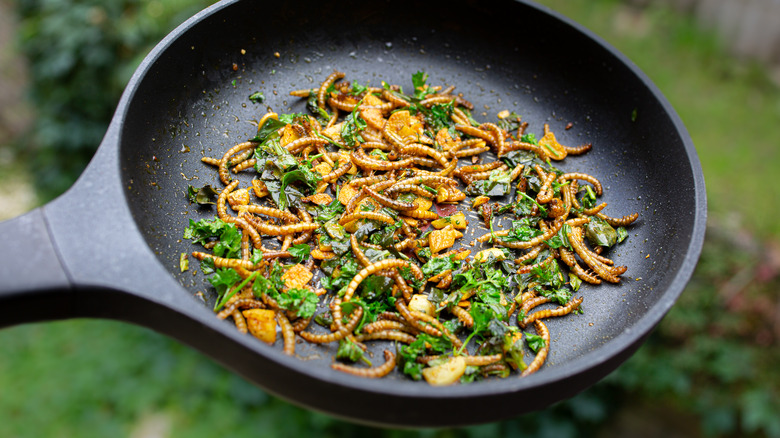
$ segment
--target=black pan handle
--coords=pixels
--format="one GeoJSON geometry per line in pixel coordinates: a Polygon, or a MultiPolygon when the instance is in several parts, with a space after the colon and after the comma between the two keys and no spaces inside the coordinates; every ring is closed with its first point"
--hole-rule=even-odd
{"type": "Polygon", "coordinates": [[[39,320],[61,319],[71,314],[71,283],[63,267],[52,240],[46,220],[44,208],[36,209],[19,217],[0,223],[0,236],[2,236],[4,249],[0,255],[0,327],[39,320]]]}
{"type": "Polygon", "coordinates": [[[119,167],[118,128],[122,120],[116,119],[112,123],[97,153],[73,187],[52,202],[25,215],[0,223],[4,251],[0,255],[0,327],[29,322],[80,317],[114,318],[149,325],[155,322],[149,312],[149,307],[155,305],[160,309],[180,309],[192,312],[203,311],[203,306],[197,307],[195,301],[182,298],[181,287],[162,266],[146,244],[134,221],[122,189],[121,172],[119,167]]]}

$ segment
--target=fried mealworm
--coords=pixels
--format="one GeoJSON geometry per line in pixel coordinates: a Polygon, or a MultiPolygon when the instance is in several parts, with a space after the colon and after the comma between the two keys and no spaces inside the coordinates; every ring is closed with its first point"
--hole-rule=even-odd
{"type": "Polygon", "coordinates": [[[401,300],[396,300],[395,307],[403,317],[407,323],[411,325],[422,332],[435,337],[439,337],[442,336],[442,332],[437,328],[430,324],[422,322],[413,316],[411,312],[408,308],[406,304],[401,300]]]}
{"type": "Polygon", "coordinates": [[[337,71],[335,71],[327,77],[321,84],[317,93],[317,101],[319,108],[325,109],[326,97],[327,89],[336,81],[345,77],[344,73],[337,71]]]}
{"type": "Polygon", "coordinates": [[[578,298],[572,298],[566,305],[553,309],[545,309],[538,311],[526,316],[519,324],[521,328],[525,328],[530,323],[543,318],[556,317],[566,315],[577,309],[583,301],[582,297],[578,298]]]}
{"type": "Polygon", "coordinates": [[[585,181],[589,183],[593,186],[596,191],[596,194],[600,196],[603,192],[602,190],[602,186],[598,179],[588,174],[584,173],[575,172],[573,173],[564,173],[558,177],[559,182],[563,183],[567,180],[581,180],[585,181]]]}
{"type": "Polygon", "coordinates": [[[267,224],[260,221],[255,220],[251,222],[260,233],[270,236],[284,236],[319,229],[319,224],[315,223],[305,223],[301,222],[287,225],[279,226],[267,224]]]}
{"type": "Polygon", "coordinates": [[[395,219],[388,215],[383,213],[371,211],[359,211],[341,217],[338,222],[340,225],[344,225],[352,221],[362,219],[374,220],[383,222],[389,224],[395,224],[395,219]]]}
{"type": "Polygon", "coordinates": [[[585,209],[582,213],[589,216],[593,216],[598,214],[599,213],[605,208],[606,208],[607,204],[606,202],[602,202],[602,203],[596,206],[589,209],[585,209]]]}
{"type": "Polygon", "coordinates": [[[306,329],[310,323],[313,318],[314,317],[310,317],[306,318],[300,318],[296,320],[291,322],[292,324],[293,330],[296,334],[306,329]]]}
{"type": "Polygon", "coordinates": [[[387,259],[370,264],[357,273],[345,290],[343,297],[343,302],[348,302],[352,297],[357,288],[364,279],[375,272],[393,268],[398,268],[404,266],[408,266],[412,264],[409,261],[397,259],[387,259]]]}
{"type": "Polygon", "coordinates": [[[409,344],[414,343],[417,337],[404,332],[392,330],[387,330],[383,331],[379,331],[370,333],[364,333],[356,336],[355,338],[360,342],[375,340],[389,340],[409,344]]]}
{"type": "Polygon", "coordinates": [[[363,190],[381,205],[392,209],[405,212],[405,211],[416,210],[416,205],[412,203],[396,200],[384,195],[380,194],[373,190],[368,187],[364,187],[363,190]]]}
{"type": "Polygon", "coordinates": [[[248,141],[236,145],[231,148],[224,154],[219,163],[218,172],[220,179],[223,184],[228,185],[231,179],[228,162],[229,158],[235,154],[243,151],[250,148],[253,148],[258,144],[254,142],[248,141]]]}
{"type": "Polygon", "coordinates": [[[484,355],[476,356],[468,355],[464,356],[465,361],[467,366],[485,366],[499,361],[503,358],[502,354],[494,354],[492,355],[484,355]]]}
{"type": "Polygon", "coordinates": [[[239,332],[243,334],[248,334],[248,329],[247,325],[246,320],[242,314],[238,309],[234,309],[234,310],[230,315],[233,319],[236,327],[239,332]]]}
{"type": "Polygon", "coordinates": [[[456,304],[448,307],[449,311],[459,319],[465,326],[470,328],[473,327],[474,322],[473,318],[470,313],[461,307],[456,304]]]}
{"type": "Polygon", "coordinates": [[[344,160],[339,166],[339,167],[327,174],[322,176],[322,182],[329,183],[335,181],[339,178],[347,173],[352,167],[352,162],[348,160],[344,160]]]}
{"type": "Polygon", "coordinates": [[[423,156],[421,155],[426,155],[430,157],[440,164],[442,167],[446,167],[449,165],[449,161],[443,154],[429,146],[417,143],[412,144],[404,146],[398,149],[401,154],[423,156]]]}
{"type": "Polygon", "coordinates": [[[205,259],[213,259],[215,267],[222,268],[234,268],[241,267],[248,270],[253,270],[256,268],[253,262],[239,259],[225,258],[202,252],[194,251],[190,254],[196,259],[201,261],[205,259]]]}
{"type": "Polygon", "coordinates": [[[549,351],[550,337],[549,332],[545,324],[540,320],[535,320],[535,327],[538,335],[542,337],[544,341],[544,345],[537,353],[531,364],[529,364],[521,374],[521,378],[534,373],[539,370],[546,360],[549,351]]]}
{"type": "Polygon", "coordinates": [[[588,272],[580,266],[573,254],[565,248],[559,248],[559,253],[563,262],[571,269],[572,273],[585,282],[596,285],[601,284],[601,280],[594,274],[588,272]]]}
{"type": "Polygon", "coordinates": [[[428,314],[413,310],[410,311],[411,316],[417,320],[423,322],[430,324],[438,330],[445,336],[450,340],[455,348],[462,348],[462,343],[458,337],[453,334],[436,319],[429,315],[428,314]]]}
{"type": "Polygon", "coordinates": [[[620,218],[615,218],[607,216],[601,213],[596,214],[596,216],[605,221],[610,225],[614,227],[617,226],[627,226],[631,224],[638,219],[639,216],[638,213],[632,213],[634,214],[624,216],[620,218]]]}
{"type": "MultiPolygon", "coordinates": [[[[499,245],[514,249],[523,249],[530,248],[539,244],[546,240],[548,240],[558,233],[562,227],[564,221],[557,217],[553,222],[551,227],[543,234],[527,241],[507,242],[500,239],[495,239],[499,245]]],[[[500,236],[499,232],[494,233],[489,233],[479,237],[477,240],[481,242],[485,242],[491,240],[493,235],[500,236]]]]}
{"type": "MultiPolygon", "coordinates": [[[[456,170],[456,176],[459,174],[464,174],[477,173],[481,172],[490,171],[499,167],[503,164],[501,161],[493,161],[493,162],[477,165],[470,165],[461,167],[456,170]]],[[[522,168],[522,165],[519,166],[522,168]]]]}
{"type": "Polygon", "coordinates": [[[330,366],[336,370],[360,377],[371,378],[380,378],[385,376],[391,372],[395,367],[396,363],[395,354],[388,350],[384,350],[385,363],[379,366],[371,368],[360,368],[339,363],[334,363],[330,366]]]}
{"type": "Polygon", "coordinates": [[[551,252],[551,253],[548,257],[541,261],[530,265],[524,265],[518,269],[517,274],[525,274],[530,272],[534,269],[546,265],[551,262],[555,259],[555,252],[551,252]]]}
{"type": "Polygon", "coordinates": [[[379,320],[372,323],[364,325],[362,329],[363,333],[369,334],[371,333],[388,330],[397,330],[413,334],[418,332],[418,331],[406,323],[398,321],[386,320],[379,320]]]}
{"type": "Polygon", "coordinates": [[[591,268],[598,276],[607,281],[613,283],[619,283],[620,278],[613,274],[609,267],[595,258],[582,241],[582,231],[581,227],[573,227],[567,232],[567,236],[572,247],[577,254],[587,266],[591,268]]]}
{"type": "Polygon", "coordinates": [[[246,213],[259,214],[280,219],[281,219],[288,223],[295,223],[300,222],[300,219],[295,215],[289,212],[275,208],[257,205],[256,204],[252,204],[245,206],[246,213]]]}
{"type": "Polygon", "coordinates": [[[220,192],[217,201],[217,213],[219,218],[224,222],[232,223],[236,219],[227,213],[227,207],[226,203],[228,195],[238,186],[239,182],[237,179],[227,184],[227,187],[220,192]]]}
{"type": "Polygon", "coordinates": [[[492,143],[495,148],[497,155],[502,155],[505,148],[505,144],[506,132],[493,123],[484,123],[479,126],[480,129],[485,130],[492,133],[493,140],[492,143]]]}
{"type": "MultiPolygon", "coordinates": [[[[551,298],[542,296],[533,296],[523,301],[521,306],[519,315],[523,316],[524,319],[530,310],[540,305],[548,303],[551,301],[551,298]]],[[[518,325],[522,323],[522,319],[518,321],[518,325]]]]}
{"type": "Polygon", "coordinates": [[[390,170],[407,168],[413,164],[413,159],[411,158],[402,159],[397,161],[383,161],[374,159],[368,156],[362,148],[356,148],[350,156],[354,164],[359,167],[368,169],[385,171],[390,170]]]}
{"type": "Polygon", "coordinates": [[[300,331],[298,334],[307,341],[313,343],[326,343],[335,342],[345,338],[353,331],[359,322],[363,312],[362,307],[356,306],[349,322],[341,327],[338,331],[328,334],[314,334],[304,331],[300,331]]]}
{"type": "Polygon", "coordinates": [[[564,146],[564,148],[566,151],[568,155],[580,155],[585,153],[591,150],[592,149],[592,145],[591,143],[587,143],[582,145],[574,147],[564,146]]]}
{"type": "Polygon", "coordinates": [[[435,212],[422,210],[407,210],[400,213],[405,216],[417,219],[428,220],[434,220],[439,219],[439,215],[435,212]]]}
{"type": "Polygon", "coordinates": [[[281,329],[282,334],[284,343],[283,352],[288,355],[293,356],[295,353],[295,333],[292,325],[286,315],[282,312],[277,311],[275,315],[281,329]]]}
{"type": "Polygon", "coordinates": [[[461,149],[452,154],[457,158],[461,158],[478,155],[488,151],[491,149],[488,147],[472,147],[474,148],[461,149]]]}
{"type": "Polygon", "coordinates": [[[338,108],[340,110],[347,112],[352,112],[355,108],[359,101],[353,101],[352,97],[341,95],[328,97],[327,101],[328,105],[338,108]],[[347,101],[348,98],[351,101],[347,101]]]}
{"type": "Polygon", "coordinates": [[[221,320],[225,319],[232,314],[235,310],[240,309],[265,308],[265,305],[261,302],[253,298],[236,299],[217,314],[216,317],[221,320]]]}

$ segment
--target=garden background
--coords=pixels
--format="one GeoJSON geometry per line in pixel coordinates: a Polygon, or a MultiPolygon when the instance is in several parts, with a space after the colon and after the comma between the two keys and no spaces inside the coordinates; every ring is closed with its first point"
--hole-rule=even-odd
{"type": "MultiPolygon", "coordinates": [[[[318,436],[349,437],[592,436],[597,437],[780,436],[780,348],[780,254],[778,213],[780,161],[780,89],[771,57],[761,59],[733,54],[733,36],[705,27],[691,10],[690,2],[621,2],[614,0],[542,0],[545,4],[591,29],[631,58],[660,88],[685,122],[697,147],[705,175],[710,208],[707,236],[700,264],[680,300],[635,356],[604,380],[579,395],[546,410],[507,421],[459,429],[411,430],[381,430],[358,426],[295,407],[264,393],[191,349],[148,330],[114,321],[77,320],[21,326],[0,330],[0,437],[105,437],[318,436]]],[[[41,204],[65,190],[79,174],[101,140],[121,92],[138,63],[168,31],[211,2],[203,0],[0,0],[0,219],[13,217],[41,204]]]]}

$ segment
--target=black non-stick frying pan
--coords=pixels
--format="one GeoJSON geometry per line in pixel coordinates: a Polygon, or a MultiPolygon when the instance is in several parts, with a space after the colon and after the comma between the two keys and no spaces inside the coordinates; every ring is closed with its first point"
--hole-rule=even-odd
{"type": "Polygon", "coordinates": [[[707,218],[704,181],[695,149],[681,121],[654,85],[628,60],[591,33],[549,10],[524,2],[500,1],[489,2],[463,1],[266,2],[224,1],[196,15],[169,35],[146,58],[129,83],[107,133],[89,167],[70,191],[44,207],[0,225],[5,248],[0,261],[0,325],[76,317],[113,318],[146,326],[191,345],[270,392],[307,407],[357,421],[389,425],[422,426],[460,425],[509,418],[572,396],[605,376],[631,355],[675,302],[689,279],[700,253],[707,218]],[[288,96],[288,90],[314,87],[335,68],[345,72],[350,80],[379,86],[382,80],[411,87],[411,73],[429,72],[431,84],[452,84],[476,105],[475,118],[492,122],[500,109],[516,110],[537,134],[547,122],[563,144],[593,143],[591,153],[568,159],[559,166],[596,174],[603,182],[610,215],[638,212],[641,218],[630,230],[630,239],[610,254],[629,268],[621,284],[582,288],[584,314],[550,320],[551,354],[542,371],[525,378],[492,379],[468,385],[433,387],[395,374],[380,380],[362,379],[331,370],[332,347],[300,347],[305,360],[284,356],[279,346],[271,347],[238,332],[229,322],[217,320],[209,307],[196,297],[199,290],[212,300],[213,293],[201,276],[179,271],[179,254],[194,250],[190,242],[180,238],[189,218],[213,217],[214,211],[190,206],[184,196],[188,185],[218,184],[212,170],[200,162],[201,155],[220,156],[229,146],[252,137],[256,128],[251,122],[271,107],[277,112],[306,111],[299,99],[288,96]],[[247,96],[261,90],[267,98],[264,104],[252,104],[247,96]]]}

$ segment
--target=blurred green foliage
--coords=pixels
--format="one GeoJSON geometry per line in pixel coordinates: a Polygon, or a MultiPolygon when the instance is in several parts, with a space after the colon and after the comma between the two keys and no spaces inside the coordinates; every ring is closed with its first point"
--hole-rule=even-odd
{"type": "Polygon", "coordinates": [[[83,170],[102,139],[122,91],[133,72],[145,55],[167,32],[193,14],[213,2],[201,0],[17,0],[17,10],[21,25],[19,33],[20,48],[29,61],[29,97],[35,107],[36,113],[31,141],[23,152],[35,173],[35,179],[42,201],[49,199],[66,190],[83,170]]]}
{"type": "MultiPolygon", "coordinates": [[[[684,430],[708,436],[780,436],[780,387],[776,291],[780,288],[778,248],[754,239],[749,232],[717,222],[709,230],[702,259],[686,292],[639,352],[605,380],[576,397],[544,411],[507,421],[455,430],[380,430],[351,424],[295,407],[269,396],[190,349],[147,330],[111,321],[72,321],[17,327],[0,331],[0,412],[4,412],[0,436],[127,436],[155,415],[162,415],[170,436],[355,436],[400,437],[543,436],[620,436],[621,421],[633,412],[671,428],[674,417],[693,424],[684,430]]],[[[715,217],[727,211],[738,213],[760,237],[780,231],[772,203],[760,201],[780,197],[779,186],[761,178],[777,169],[779,94],[760,69],[737,63],[724,54],[714,38],[699,31],[691,22],[663,9],[652,9],[635,16],[637,11],[611,0],[543,0],[547,4],[597,32],[634,60],[661,88],[685,121],[700,153],[715,217]],[[740,193],[741,202],[734,203],[734,193],[740,193]]],[[[37,113],[29,158],[44,199],[66,189],[81,171],[102,138],[123,87],[144,55],[167,31],[210,2],[199,0],[17,0],[21,47],[30,64],[30,96],[37,113]]]]}

